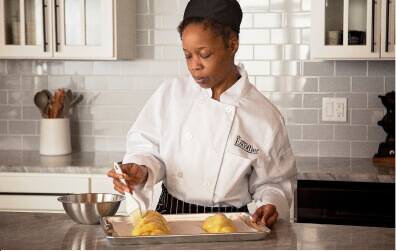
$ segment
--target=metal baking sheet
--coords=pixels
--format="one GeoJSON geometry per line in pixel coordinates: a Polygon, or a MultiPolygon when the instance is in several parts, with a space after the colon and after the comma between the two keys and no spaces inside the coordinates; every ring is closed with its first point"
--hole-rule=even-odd
{"type": "Polygon", "coordinates": [[[246,213],[224,213],[229,219],[233,220],[238,232],[234,233],[226,233],[210,234],[204,231],[201,227],[204,220],[208,217],[215,214],[183,214],[163,215],[167,221],[172,231],[172,235],[154,236],[130,236],[133,228],[128,216],[109,216],[101,218],[101,226],[105,236],[112,245],[133,245],[150,244],[173,243],[215,242],[230,241],[243,241],[262,240],[272,231],[262,224],[251,224],[251,215],[246,213]]]}

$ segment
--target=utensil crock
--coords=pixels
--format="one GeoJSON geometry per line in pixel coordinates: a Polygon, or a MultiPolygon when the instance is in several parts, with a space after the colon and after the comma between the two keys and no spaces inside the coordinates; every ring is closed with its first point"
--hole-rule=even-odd
{"type": "Polygon", "coordinates": [[[71,153],[71,144],[70,127],[70,123],[69,118],[42,118],[40,122],[40,146],[39,150],[41,155],[66,155],[71,153]]]}

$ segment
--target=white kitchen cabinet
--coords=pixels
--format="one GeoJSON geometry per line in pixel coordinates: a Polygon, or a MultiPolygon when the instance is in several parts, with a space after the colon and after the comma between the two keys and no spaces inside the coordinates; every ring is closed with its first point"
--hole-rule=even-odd
{"type": "Polygon", "coordinates": [[[341,59],[345,60],[352,59],[394,59],[395,53],[395,39],[394,24],[395,20],[394,3],[395,0],[312,0],[311,5],[311,59],[341,59]]]}
{"type": "Polygon", "coordinates": [[[88,60],[92,59],[101,60],[132,59],[135,55],[135,0],[0,0],[0,58],[11,59],[69,59],[88,60]]]}

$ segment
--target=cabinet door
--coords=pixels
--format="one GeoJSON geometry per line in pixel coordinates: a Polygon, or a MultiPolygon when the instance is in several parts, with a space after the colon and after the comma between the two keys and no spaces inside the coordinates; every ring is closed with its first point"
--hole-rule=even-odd
{"type": "Polygon", "coordinates": [[[312,19],[311,54],[313,59],[364,59],[379,58],[380,54],[380,3],[375,0],[312,0],[312,19]]]}
{"type": "Polygon", "coordinates": [[[384,58],[395,59],[395,0],[382,0],[381,11],[381,57],[384,58]]]}
{"type": "Polygon", "coordinates": [[[113,0],[55,0],[54,13],[54,57],[65,59],[106,59],[114,57],[113,46],[113,6],[113,0]]]}
{"type": "Polygon", "coordinates": [[[50,16],[51,0],[0,0],[0,58],[52,58],[51,39],[51,27],[50,16]]]}

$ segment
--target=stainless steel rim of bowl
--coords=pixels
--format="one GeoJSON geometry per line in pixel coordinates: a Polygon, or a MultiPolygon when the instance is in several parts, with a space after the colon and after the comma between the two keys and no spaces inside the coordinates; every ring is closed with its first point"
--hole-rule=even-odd
{"type": "Polygon", "coordinates": [[[60,202],[70,204],[76,204],[74,203],[83,204],[96,204],[112,202],[120,202],[126,199],[124,195],[107,193],[81,193],[79,194],[73,194],[62,196],[57,199],[60,202]],[[100,199],[98,202],[98,198],[100,199]]]}
{"type": "Polygon", "coordinates": [[[104,193],[86,193],[82,194],[73,194],[60,197],[57,200],[61,202],[66,213],[70,218],[76,222],[83,224],[98,224],[101,217],[106,216],[113,216],[117,211],[120,205],[121,201],[125,199],[125,196],[116,194],[104,193]]]}

